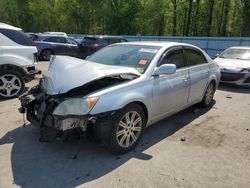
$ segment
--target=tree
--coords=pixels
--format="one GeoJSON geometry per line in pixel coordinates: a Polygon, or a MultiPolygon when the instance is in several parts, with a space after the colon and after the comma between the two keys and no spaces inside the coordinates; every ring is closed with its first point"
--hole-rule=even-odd
{"type": "Polygon", "coordinates": [[[243,37],[250,36],[250,26],[249,22],[250,14],[250,0],[242,0],[243,6],[243,20],[242,31],[242,35],[243,37]]]}
{"type": "Polygon", "coordinates": [[[213,14],[214,4],[214,0],[210,0],[208,3],[208,8],[209,12],[208,16],[207,29],[206,30],[207,36],[210,36],[210,32],[212,24],[213,14]]]}

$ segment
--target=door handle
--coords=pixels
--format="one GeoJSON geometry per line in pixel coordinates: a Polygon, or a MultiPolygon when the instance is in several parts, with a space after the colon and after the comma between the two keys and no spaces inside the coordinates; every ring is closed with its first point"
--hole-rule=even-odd
{"type": "Polygon", "coordinates": [[[185,82],[189,80],[189,76],[184,76],[183,79],[184,83],[185,82]]]}

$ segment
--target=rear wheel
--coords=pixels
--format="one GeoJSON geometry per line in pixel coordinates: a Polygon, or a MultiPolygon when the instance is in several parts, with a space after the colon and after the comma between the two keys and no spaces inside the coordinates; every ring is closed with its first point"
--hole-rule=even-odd
{"type": "Polygon", "coordinates": [[[104,141],[104,142],[108,149],[114,153],[118,153],[120,154],[128,152],[132,150],[138,143],[141,137],[143,130],[145,126],[145,115],[143,110],[139,105],[135,104],[130,104],[125,107],[119,111],[114,115],[112,117],[108,125],[112,127],[111,128],[104,141]]]}
{"type": "Polygon", "coordinates": [[[51,50],[47,49],[46,49],[42,51],[40,55],[40,59],[45,61],[49,61],[50,60],[50,56],[54,54],[51,50]]]}
{"type": "Polygon", "coordinates": [[[5,99],[12,98],[18,96],[24,91],[25,85],[24,79],[21,75],[21,74],[15,71],[9,71],[5,70],[7,71],[0,72],[0,97],[5,99]]]}
{"type": "Polygon", "coordinates": [[[211,81],[207,87],[206,91],[202,100],[200,104],[202,105],[200,106],[206,107],[211,106],[212,102],[213,102],[213,98],[215,90],[215,84],[212,82],[211,81]]]}

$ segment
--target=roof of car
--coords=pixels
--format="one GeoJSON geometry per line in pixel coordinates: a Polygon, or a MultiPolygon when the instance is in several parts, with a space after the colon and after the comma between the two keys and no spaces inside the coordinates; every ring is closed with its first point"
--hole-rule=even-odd
{"type": "Polygon", "coordinates": [[[153,46],[164,47],[168,47],[182,45],[193,47],[197,48],[197,47],[190,44],[184,43],[175,42],[159,41],[136,41],[132,42],[120,43],[118,44],[129,45],[138,45],[153,46]]]}
{"type": "Polygon", "coordinates": [[[68,35],[64,32],[44,32],[44,34],[55,35],[66,36],[68,35]]]}
{"type": "Polygon", "coordinates": [[[96,39],[109,38],[120,39],[124,39],[124,38],[119,36],[115,36],[101,35],[92,35],[94,36],[90,35],[86,35],[88,36],[84,36],[83,39],[92,39],[90,38],[96,39]]]}
{"type": "Polygon", "coordinates": [[[7,29],[16,30],[20,30],[20,31],[23,29],[16,27],[15,27],[11,25],[0,22],[0,28],[3,29],[7,29]]]}

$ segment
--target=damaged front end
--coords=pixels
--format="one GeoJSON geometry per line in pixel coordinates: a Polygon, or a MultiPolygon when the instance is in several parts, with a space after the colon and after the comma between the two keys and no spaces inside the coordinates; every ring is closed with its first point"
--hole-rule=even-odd
{"type": "Polygon", "coordinates": [[[95,76],[92,81],[85,83],[74,88],[70,88],[68,91],[62,90],[60,91],[52,78],[48,75],[57,74],[57,78],[60,77],[50,66],[49,72],[47,76],[40,80],[39,84],[31,89],[25,94],[20,97],[21,106],[19,109],[19,113],[26,113],[27,120],[33,124],[41,128],[41,134],[40,141],[52,141],[56,138],[61,136],[65,133],[75,130],[82,133],[90,131],[94,129],[94,124],[99,117],[110,116],[113,112],[104,112],[106,113],[92,115],[89,113],[98,101],[99,96],[93,96],[89,97],[88,95],[106,88],[109,88],[116,85],[130,81],[138,77],[138,75],[129,73],[124,73],[108,75],[95,76]],[[53,88],[56,88],[57,93],[50,94],[53,88]]]}
{"type": "MultiPolygon", "coordinates": [[[[93,123],[93,118],[88,117],[88,115],[77,115],[65,114],[61,115],[59,114],[55,114],[55,111],[66,98],[59,96],[52,96],[48,95],[43,92],[41,92],[41,88],[36,87],[31,89],[29,93],[24,95],[20,97],[21,107],[19,110],[20,113],[26,113],[26,117],[28,121],[32,123],[32,124],[41,128],[41,134],[40,141],[53,141],[57,137],[63,136],[63,132],[67,132],[73,129],[76,129],[82,132],[87,132],[87,125],[93,123]]],[[[62,112],[67,109],[61,109],[61,113],[62,112]]],[[[67,108],[66,106],[63,108],[67,108]]]]}

